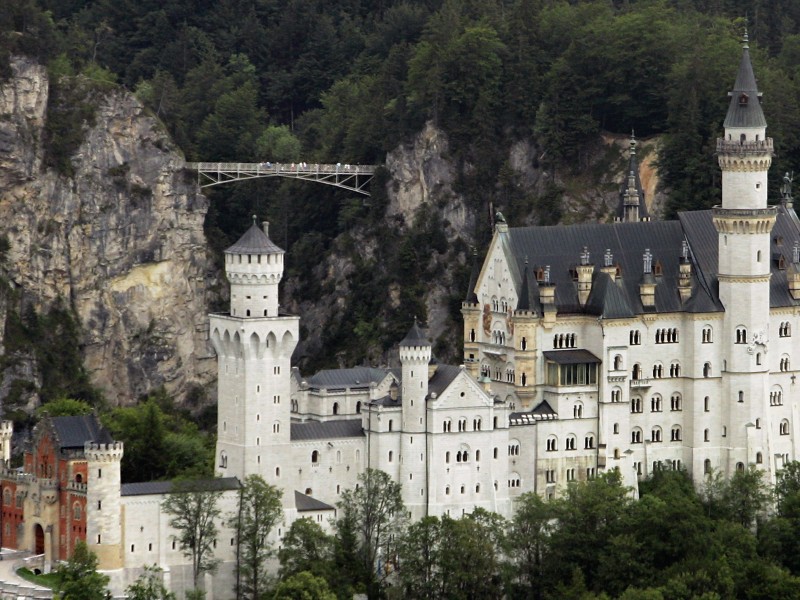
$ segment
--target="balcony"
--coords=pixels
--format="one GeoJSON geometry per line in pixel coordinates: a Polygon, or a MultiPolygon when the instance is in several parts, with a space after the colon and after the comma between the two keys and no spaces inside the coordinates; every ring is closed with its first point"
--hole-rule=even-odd
{"type": "Polygon", "coordinates": [[[631,389],[637,389],[648,388],[652,385],[650,379],[632,379],[630,383],[631,389]]]}
{"type": "Polygon", "coordinates": [[[764,140],[742,142],[735,140],[728,140],[717,138],[716,150],[717,154],[734,154],[739,156],[758,155],[768,153],[773,154],[773,141],[771,137],[764,140]]]}

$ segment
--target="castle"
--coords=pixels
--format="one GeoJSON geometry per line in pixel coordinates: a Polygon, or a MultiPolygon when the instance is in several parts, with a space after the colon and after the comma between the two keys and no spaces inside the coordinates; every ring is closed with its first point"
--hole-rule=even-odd
{"type": "MultiPolygon", "coordinates": [[[[767,174],[773,152],[746,42],[717,151],[722,174],[722,204],[712,210],[681,213],[677,221],[661,222],[649,219],[634,150],[614,224],[512,228],[499,216],[483,267],[475,270],[462,310],[464,318],[464,365],[441,365],[433,358],[431,345],[416,322],[399,345],[400,367],[326,370],[304,378],[290,363],[299,336],[299,317],[281,312],[278,295],[285,254],[270,238],[267,227],[254,224],[224,255],[230,287],[230,311],[211,315],[209,335],[218,357],[218,438],[212,487],[221,491],[223,514],[235,510],[239,482],[254,472],[283,491],[285,518],[276,537],[297,517],[310,517],[328,528],[342,490],[353,487],[366,468],[382,469],[400,483],[411,518],[447,514],[456,517],[480,507],[510,516],[517,497],[527,491],[553,497],[571,483],[617,468],[629,487],[659,468],[685,468],[697,483],[713,471],[728,475],[754,464],[772,480],[783,464],[797,458],[798,424],[792,349],[800,305],[800,224],[792,206],[790,181],[779,205],[768,206],[767,174]]],[[[43,554],[47,563],[68,557],[78,538],[87,541],[119,592],[149,563],[162,565],[168,585],[179,592],[191,582],[187,561],[176,547],[160,502],[171,492],[170,482],[120,484],[119,467],[124,445],[109,438],[93,416],[45,419],[37,428],[22,469],[2,472],[2,545],[43,554]]],[[[233,583],[234,533],[222,522],[217,553],[223,564],[218,574],[205,578],[209,597],[228,598],[233,583]]],[[[5,423],[0,431],[4,459],[10,456],[11,427],[5,423]]]]}

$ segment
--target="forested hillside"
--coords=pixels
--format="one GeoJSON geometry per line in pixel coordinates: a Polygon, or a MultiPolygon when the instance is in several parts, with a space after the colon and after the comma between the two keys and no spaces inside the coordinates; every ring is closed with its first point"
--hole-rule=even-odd
{"type": "Polygon", "coordinates": [[[322,186],[264,180],[213,190],[205,227],[208,242],[218,251],[240,234],[253,212],[269,217],[276,241],[288,250],[290,307],[340,294],[340,307],[314,325],[324,332],[301,358],[306,367],[380,359],[398,339],[412,315],[428,317],[427,281],[444,280],[438,302],[449,308],[449,321],[438,325],[438,353],[448,359],[458,354],[458,309],[469,269],[469,246],[483,247],[489,235],[488,207],[503,211],[513,225],[608,217],[602,209],[564,215],[565,199],[578,197],[585,182],[607,179],[614,162],[603,158],[600,133],[659,137],[659,178],[668,195],[665,217],[684,209],[708,207],[719,200],[718,171],[713,154],[739,58],[746,13],[751,48],[777,155],[771,174],[771,190],[777,190],[779,177],[800,162],[800,4],[789,0],[560,1],[556,0],[97,0],[6,0],[0,15],[0,77],[10,77],[9,56],[27,54],[48,65],[55,99],[48,108],[48,166],[71,177],[69,157],[79,143],[85,98],[75,82],[80,76],[131,90],[163,123],[188,160],[380,163],[401,144],[410,144],[429,122],[448,139],[446,159],[454,166],[452,187],[413,217],[386,218],[388,174],[377,177],[370,203],[322,186]],[[469,217],[457,228],[441,215],[452,195],[462,200],[469,217]],[[530,148],[523,171],[511,162],[511,149],[522,142],[530,148]]]}

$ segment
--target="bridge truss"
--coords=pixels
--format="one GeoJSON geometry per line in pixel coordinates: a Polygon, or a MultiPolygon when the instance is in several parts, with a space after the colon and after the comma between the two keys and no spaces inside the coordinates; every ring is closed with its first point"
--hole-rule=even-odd
{"type": "Polygon", "coordinates": [[[366,196],[370,195],[369,184],[377,167],[375,165],[323,164],[295,163],[214,163],[199,162],[195,163],[186,163],[186,168],[198,171],[198,185],[202,188],[250,179],[280,177],[313,181],[349,190],[366,196]]]}

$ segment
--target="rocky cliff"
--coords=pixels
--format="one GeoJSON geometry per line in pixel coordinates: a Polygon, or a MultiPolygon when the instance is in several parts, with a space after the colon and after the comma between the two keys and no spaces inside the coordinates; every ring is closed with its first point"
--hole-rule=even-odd
{"type": "MultiPolygon", "coordinates": [[[[127,403],[161,384],[178,397],[186,394],[193,384],[205,385],[212,379],[215,365],[205,341],[206,312],[210,301],[209,292],[217,283],[202,228],[208,202],[198,191],[194,178],[182,170],[183,160],[159,122],[148,114],[132,95],[120,89],[99,93],[91,124],[85,121],[74,125],[84,129],[80,146],[67,158],[71,165],[69,177],[45,166],[44,144],[50,87],[45,69],[26,58],[13,60],[13,78],[0,85],[0,234],[11,244],[2,268],[13,290],[2,309],[21,311],[32,307],[43,313],[58,300],[73,311],[79,322],[83,360],[94,383],[112,404],[127,403]]],[[[4,370],[2,390],[7,390],[14,373],[27,372],[35,384],[36,364],[21,369],[18,360],[15,368],[4,370]]],[[[30,386],[28,404],[36,404],[36,385],[30,386]]]]}

